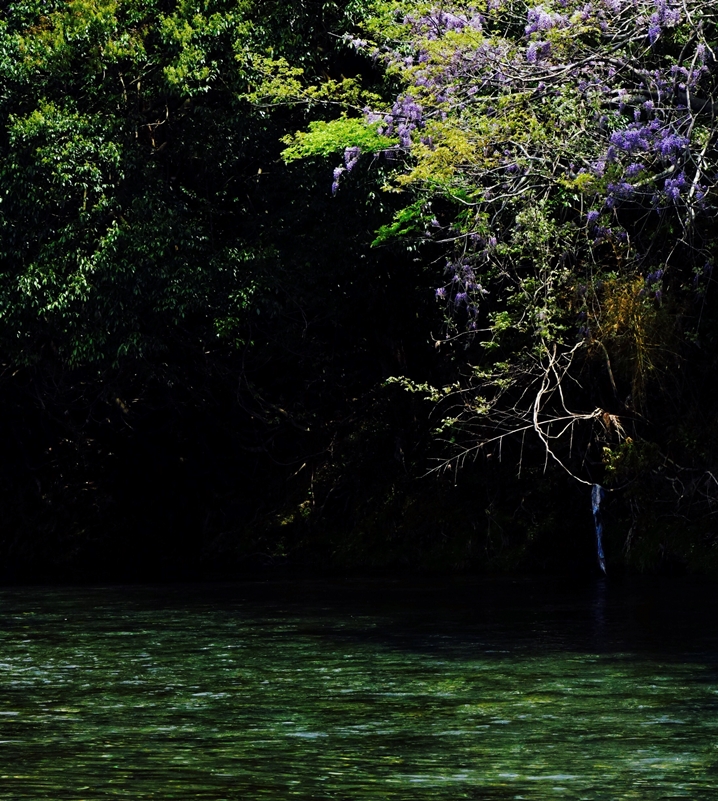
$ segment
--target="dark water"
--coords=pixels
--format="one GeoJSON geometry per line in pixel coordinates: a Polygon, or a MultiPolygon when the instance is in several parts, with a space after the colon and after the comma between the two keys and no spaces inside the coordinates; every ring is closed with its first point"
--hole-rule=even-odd
{"type": "Polygon", "coordinates": [[[547,581],[469,581],[412,583],[375,581],[251,584],[219,587],[0,589],[0,799],[487,799],[718,799],[718,588],[686,582],[564,584],[547,581]]]}

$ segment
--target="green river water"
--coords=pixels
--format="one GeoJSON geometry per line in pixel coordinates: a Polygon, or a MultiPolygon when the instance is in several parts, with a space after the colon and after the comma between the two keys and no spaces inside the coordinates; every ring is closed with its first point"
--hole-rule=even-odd
{"type": "Polygon", "coordinates": [[[459,581],[291,581],[214,586],[0,589],[0,799],[408,799],[718,799],[718,621],[714,587],[674,581],[617,584],[475,579],[459,581]]]}

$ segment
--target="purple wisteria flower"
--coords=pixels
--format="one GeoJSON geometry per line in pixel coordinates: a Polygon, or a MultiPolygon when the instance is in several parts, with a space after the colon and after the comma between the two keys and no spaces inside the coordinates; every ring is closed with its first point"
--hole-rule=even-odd
{"type": "Polygon", "coordinates": [[[333,173],[332,194],[335,195],[339,189],[339,185],[341,177],[345,171],[345,167],[338,167],[334,169],[333,173]]]}
{"type": "Polygon", "coordinates": [[[679,200],[683,189],[687,186],[686,176],[682,170],[674,179],[668,178],[665,181],[664,186],[664,190],[668,198],[674,202],[674,203],[679,200]]]}
{"type": "Polygon", "coordinates": [[[553,12],[548,12],[543,6],[539,5],[529,10],[527,16],[527,24],[525,28],[525,34],[528,36],[539,31],[543,32],[556,28],[563,28],[568,26],[568,20],[566,16],[553,12]]]}
{"type": "Polygon", "coordinates": [[[475,12],[468,16],[464,14],[456,14],[442,9],[438,9],[420,17],[418,19],[410,15],[404,18],[404,23],[411,26],[414,32],[424,36],[430,40],[436,40],[449,31],[460,31],[467,27],[481,31],[484,23],[483,17],[475,12]]]}
{"type": "Polygon", "coordinates": [[[546,41],[533,41],[528,46],[526,52],[526,59],[528,63],[533,64],[537,63],[537,61],[548,56],[550,52],[551,46],[550,42],[546,41]]]}
{"type": "Polygon", "coordinates": [[[664,28],[676,26],[681,21],[681,11],[677,3],[671,2],[668,0],[652,0],[656,11],[649,17],[648,37],[651,44],[655,44],[661,32],[664,28]]]}
{"type": "MultiPolygon", "coordinates": [[[[592,244],[597,245],[611,240],[613,235],[613,230],[604,226],[596,225],[591,232],[594,238],[592,244]]],[[[613,197],[608,199],[613,203],[613,197]]],[[[608,200],[607,200],[605,205],[609,206],[608,200]]]]}
{"type": "Polygon", "coordinates": [[[674,133],[664,128],[655,144],[655,149],[662,157],[670,160],[675,163],[678,154],[689,146],[690,140],[686,137],[674,133]]]}
{"type": "MultiPolygon", "coordinates": [[[[659,119],[654,118],[645,124],[638,122],[631,123],[625,128],[612,133],[609,140],[610,143],[606,153],[606,161],[610,163],[621,161],[623,155],[645,154],[644,158],[648,160],[652,156],[658,160],[676,165],[685,155],[690,145],[690,138],[678,133],[659,119]]],[[[611,197],[606,205],[613,208],[616,199],[628,197],[629,193],[624,181],[619,184],[612,184],[609,188],[611,197]]],[[[625,176],[631,178],[647,168],[644,159],[631,161],[625,168],[625,176]]],[[[680,186],[670,182],[666,187],[666,193],[670,199],[675,201],[680,194],[680,186]]]]}
{"type": "Polygon", "coordinates": [[[396,129],[397,136],[398,136],[400,145],[405,148],[410,148],[412,143],[411,136],[411,127],[403,123],[398,125],[396,129]]]}
{"type": "Polygon", "coordinates": [[[610,143],[615,147],[626,152],[631,153],[637,150],[647,151],[650,146],[650,136],[652,132],[646,127],[629,126],[631,127],[622,130],[616,131],[610,136],[610,143]]]}
{"type": "Polygon", "coordinates": [[[415,100],[412,95],[407,94],[400,97],[395,103],[392,109],[392,113],[395,117],[399,117],[416,124],[421,124],[423,117],[423,109],[415,100]]]}
{"type": "Polygon", "coordinates": [[[357,163],[361,154],[361,149],[357,146],[346,147],[344,153],[344,159],[347,172],[351,172],[354,167],[357,163]]]}
{"type": "Polygon", "coordinates": [[[659,22],[656,14],[653,14],[648,29],[648,35],[649,41],[652,45],[656,42],[660,35],[661,31],[661,26],[659,22]]]}
{"type": "Polygon", "coordinates": [[[633,194],[635,190],[634,186],[628,182],[624,181],[621,181],[617,183],[609,183],[607,187],[610,194],[616,198],[625,199],[630,198],[633,194]]]}
{"type": "MultiPolygon", "coordinates": [[[[407,148],[411,147],[412,141],[411,133],[423,126],[423,108],[416,101],[411,94],[406,94],[399,97],[393,105],[391,113],[384,115],[381,126],[377,129],[379,133],[389,136],[394,134],[399,138],[401,147],[407,148]]],[[[437,94],[436,100],[440,99],[437,94]]]]}

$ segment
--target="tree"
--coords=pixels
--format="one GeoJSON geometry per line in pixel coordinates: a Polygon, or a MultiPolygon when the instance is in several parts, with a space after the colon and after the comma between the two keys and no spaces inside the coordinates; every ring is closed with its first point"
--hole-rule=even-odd
{"type": "Polygon", "coordinates": [[[16,3],[0,14],[0,151],[0,340],[3,346],[2,382],[3,424],[13,446],[6,465],[4,550],[69,562],[95,549],[98,559],[135,561],[134,550],[148,549],[192,561],[185,548],[230,532],[242,552],[242,527],[276,503],[289,477],[310,457],[325,450],[349,397],[362,396],[368,377],[382,374],[366,351],[380,350],[357,325],[372,327],[372,315],[356,313],[370,287],[357,280],[360,265],[368,276],[383,266],[360,264],[371,209],[352,215],[333,201],[322,171],[304,166],[290,171],[279,160],[282,136],[312,118],[313,110],[262,107],[252,97],[272,63],[284,57],[313,80],[348,67],[333,43],[358,4],[109,2],[77,1],[68,3],[16,3]]]}
{"type": "MultiPolygon", "coordinates": [[[[382,63],[392,95],[386,104],[368,104],[359,115],[349,107],[344,118],[298,133],[285,151],[290,158],[326,152],[328,143],[345,157],[334,173],[339,192],[357,163],[384,159],[389,173],[384,189],[411,196],[411,202],[380,230],[376,245],[397,236],[446,247],[435,294],[446,310],[445,332],[434,342],[454,368],[456,383],[436,388],[401,378],[407,389],[423,391],[436,404],[437,434],[446,447],[436,469],[453,468],[480,454],[513,452],[520,467],[532,459],[556,465],[581,484],[606,483],[625,490],[634,524],[642,518],[644,531],[660,516],[690,517],[708,532],[718,498],[712,449],[696,445],[702,431],[714,443],[716,423],[714,408],[715,313],[712,301],[716,162],[716,10],[712,4],[658,0],[523,3],[491,0],[485,3],[378,2],[359,32],[347,36],[348,44],[382,63]],[[375,139],[357,135],[360,123],[375,139]]],[[[630,548],[636,525],[631,526],[625,543],[630,548]]]]}

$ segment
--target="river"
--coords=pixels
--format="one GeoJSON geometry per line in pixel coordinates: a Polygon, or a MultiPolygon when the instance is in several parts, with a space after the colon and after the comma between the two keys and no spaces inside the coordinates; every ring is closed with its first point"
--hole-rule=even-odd
{"type": "Polygon", "coordinates": [[[430,799],[714,799],[718,798],[718,606],[715,585],[676,579],[617,582],[474,578],[470,579],[273,581],[214,586],[0,588],[0,799],[110,799],[430,799]]]}

